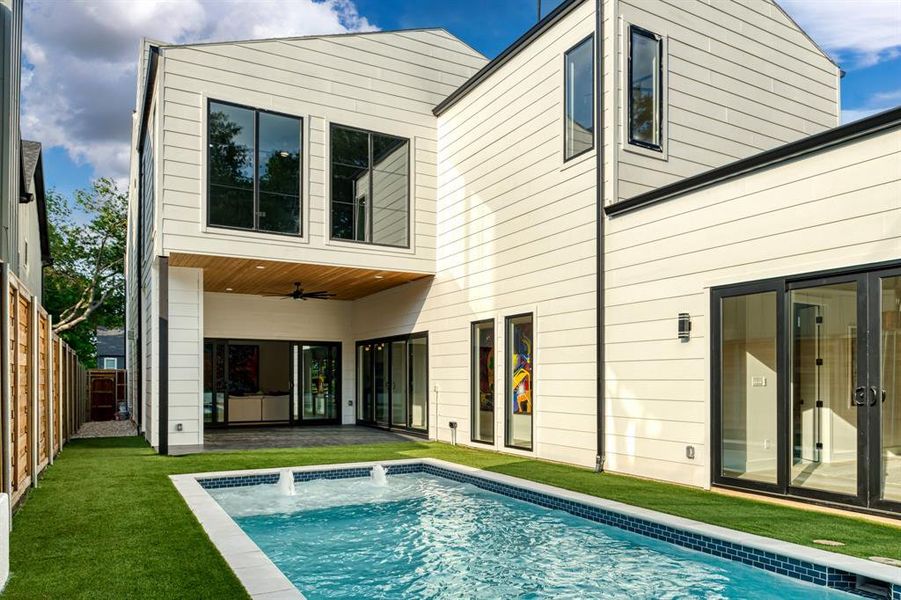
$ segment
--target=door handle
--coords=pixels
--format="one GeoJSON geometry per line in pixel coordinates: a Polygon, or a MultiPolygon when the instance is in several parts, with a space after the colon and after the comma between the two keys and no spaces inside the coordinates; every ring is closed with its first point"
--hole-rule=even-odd
{"type": "Polygon", "coordinates": [[[856,388],[855,388],[852,400],[856,406],[862,406],[866,405],[866,387],[861,386],[856,388]]]}
{"type": "Polygon", "coordinates": [[[870,406],[875,406],[878,402],[881,395],[882,402],[885,402],[886,396],[886,392],[883,388],[882,390],[878,389],[874,386],[871,386],[870,389],[871,395],[870,406]]]}

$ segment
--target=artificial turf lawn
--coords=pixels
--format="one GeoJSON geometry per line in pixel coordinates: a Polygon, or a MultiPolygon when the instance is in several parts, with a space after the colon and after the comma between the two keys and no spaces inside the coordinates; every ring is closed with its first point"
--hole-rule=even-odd
{"type": "Polygon", "coordinates": [[[846,543],[835,551],[861,557],[882,556],[901,559],[901,529],[851,518],[828,515],[607,473],[599,475],[586,469],[436,443],[410,442],[354,446],[246,451],[171,457],[158,456],[142,439],[131,437],[72,441],[46,472],[15,515],[11,542],[11,578],[2,598],[115,598],[159,598],[212,599],[247,598],[245,591],[210,542],[168,478],[169,474],[422,457],[430,456],[595,495],[727,527],[807,545],[814,539],[826,538],[846,543]]]}

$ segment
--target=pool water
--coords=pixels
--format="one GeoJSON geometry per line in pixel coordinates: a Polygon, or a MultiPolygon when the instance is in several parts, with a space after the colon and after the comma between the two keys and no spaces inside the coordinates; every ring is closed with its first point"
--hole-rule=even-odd
{"type": "Polygon", "coordinates": [[[298,483],[295,496],[281,495],[274,484],[210,490],[210,494],[307,598],[708,598],[788,599],[793,598],[849,598],[853,596],[680,547],[440,477],[417,473],[388,476],[388,486],[378,486],[365,479],[319,480],[298,483]]]}

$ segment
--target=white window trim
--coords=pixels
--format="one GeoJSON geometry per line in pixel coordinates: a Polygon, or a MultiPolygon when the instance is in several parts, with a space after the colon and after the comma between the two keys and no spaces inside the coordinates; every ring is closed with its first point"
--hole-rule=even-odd
{"type": "Polygon", "coordinates": [[[417,136],[409,132],[397,133],[376,128],[371,125],[359,125],[352,119],[338,122],[328,118],[323,118],[324,124],[323,186],[323,246],[352,250],[362,253],[381,255],[389,254],[406,255],[416,255],[416,156],[417,136]],[[341,127],[350,127],[386,135],[400,137],[408,140],[409,163],[408,184],[408,201],[409,247],[402,247],[336,239],[331,238],[331,124],[341,127]]]}
{"type": "MultiPolygon", "coordinates": [[[[226,228],[208,224],[209,197],[208,174],[208,157],[209,153],[208,130],[209,101],[233,102],[218,97],[214,98],[202,92],[201,101],[203,107],[201,122],[201,174],[200,178],[201,192],[199,231],[206,235],[228,238],[243,238],[264,241],[269,244],[284,246],[309,245],[310,239],[309,161],[310,137],[310,114],[293,114],[289,115],[301,119],[302,138],[301,143],[301,201],[301,235],[276,233],[247,229],[226,228]]],[[[257,110],[270,111],[275,109],[259,106],[247,107],[257,110]]],[[[289,114],[282,111],[276,111],[282,114],[289,114]]]]}
{"type": "Polygon", "coordinates": [[[598,92],[597,79],[598,78],[600,57],[595,54],[597,47],[596,36],[593,32],[563,51],[563,67],[561,71],[561,88],[563,92],[563,100],[561,114],[562,147],[563,146],[561,171],[590,158],[596,155],[599,137],[598,132],[599,126],[598,122],[593,122],[592,147],[567,158],[566,153],[566,128],[567,124],[566,117],[566,83],[567,79],[566,64],[566,55],[590,39],[592,47],[592,62],[593,74],[592,78],[593,102],[593,121],[597,121],[596,107],[599,100],[597,96],[598,92]]]}
{"type": "Polygon", "coordinates": [[[669,120],[668,122],[669,90],[668,63],[669,40],[667,34],[655,31],[636,23],[621,19],[620,26],[620,51],[621,61],[620,65],[621,97],[621,109],[619,114],[621,135],[620,140],[620,147],[625,151],[663,161],[668,161],[669,120]],[[631,49],[631,37],[630,33],[632,25],[650,31],[659,36],[662,44],[661,85],[662,102],[661,113],[661,138],[660,151],[636,145],[629,141],[629,118],[630,104],[629,91],[630,87],[629,74],[629,60],[631,49]]]}

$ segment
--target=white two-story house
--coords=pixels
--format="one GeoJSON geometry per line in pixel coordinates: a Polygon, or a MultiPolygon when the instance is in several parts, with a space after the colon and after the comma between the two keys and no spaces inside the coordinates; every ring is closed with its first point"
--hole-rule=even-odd
{"type": "MultiPolygon", "coordinates": [[[[199,449],[212,431],[249,425],[310,426],[325,423],[383,427],[460,444],[702,486],[742,482],[721,480],[724,442],[730,468],[752,472],[735,418],[725,438],[715,436],[723,411],[713,383],[724,377],[714,364],[710,305],[722,286],[848,265],[826,229],[819,259],[791,264],[791,243],[739,241],[767,236],[737,222],[755,209],[715,200],[763,169],[794,169],[828,145],[796,146],[826,134],[836,144],[855,137],[838,126],[840,70],[772,0],[660,1],[566,0],[491,62],[443,28],[181,45],[145,41],[141,51],[133,141],[128,273],[128,349],[135,413],[148,441],[163,452],[199,449]],[[779,260],[748,254],[775,251],[779,260]]],[[[754,467],[780,473],[767,493],[793,494],[785,479],[789,461],[808,467],[807,450],[788,450],[791,440],[812,436],[806,423],[793,438],[786,425],[744,441],[784,455],[754,467]]],[[[877,260],[899,259],[897,222],[885,220],[877,260]]],[[[752,373],[753,394],[765,396],[790,375],[752,373]]],[[[761,228],[804,228],[761,208],[761,228]]],[[[816,219],[854,220],[861,203],[816,219]]],[[[792,187],[791,197],[815,194],[818,183],[792,187]]],[[[783,390],[771,418],[790,412],[783,390]]]]}

